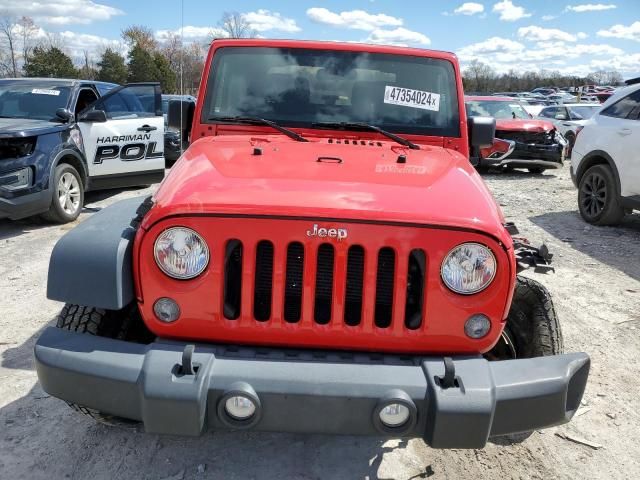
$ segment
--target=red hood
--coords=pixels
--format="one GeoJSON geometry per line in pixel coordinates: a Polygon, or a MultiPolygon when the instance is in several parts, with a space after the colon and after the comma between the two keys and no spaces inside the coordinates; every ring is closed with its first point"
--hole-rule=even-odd
{"type": "Polygon", "coordinates": [[[539,132],[547,132],[553,130],[555,127],[551,122],[543,120],[525,119],[515,119],[511,120],[507,119],[496,119],[496,130],[501,131],[516,131],[539,132]]]}
{"type": "Polygon", "coordinates": [[[360,141],[347,144],[325,139],[315,139],[307,143],[293,141],[285,137],[268,135],[260,137],[231,135],[203,138],[193,143],[163,181],[155,196],[156,205],[145,219],[145,227],[171,214],[217,213],[353,219],[406,222],[467,228],[488,233],[505,241],[502,214],[481,178],[466,158],[454,151],[435,146],[422,145],[420,150],[410,150],[393,142],[377,141],[362,145],[360,141]],[[397,163],[399,155],[406,156],[406,163],[397,163]],[[254,148],[261,148],[262,155],[254,155],[254,148]]]}

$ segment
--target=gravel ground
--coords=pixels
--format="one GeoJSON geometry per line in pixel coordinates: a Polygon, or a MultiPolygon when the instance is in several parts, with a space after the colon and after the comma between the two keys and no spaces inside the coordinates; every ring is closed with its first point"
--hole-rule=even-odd
{"type": "MultiPolygon", "coordinates": [[[[383,440],[371,438],[252,433],[217,433],[194,439],[152,435],[103,427],[71,411],[64,403],[45,394],[38,385],[32,358],[33,344],[42,328],[51,324],[61,305],[45,298],[48,257],[57,239],[74,225],[52,226],[34,221],[9,222],[0,220],[0,291],[2,295],[0,326],[0,479],[115,478],[155,479],[254,478],[258,479],[451,478],[640,478],[639,330],[640,326],[640,215],[629,216],[618,228],[591,227],[582,222],[576,210],[576,196],[567,169],[537,176],[522,173],[485,175],[486,180],[510,220],[515,221],[524,236],[547,243],[555,255],[556,273],[544,276],[531,274],[549,286],[563,325],[566,351],[587,351],[592,357],[592,371],[581,410],[570,424],[536,433],[522,444],[507,447],[491,443],[483,450],[432,450],[419,440],[383,440]],[[566,436],[590,442],[592,447],[569,440],[566,436]]],[[[88,207],[79,221],[118,199],[144,194],[148,190],[131,190],[88,195],[88,207]]]]}

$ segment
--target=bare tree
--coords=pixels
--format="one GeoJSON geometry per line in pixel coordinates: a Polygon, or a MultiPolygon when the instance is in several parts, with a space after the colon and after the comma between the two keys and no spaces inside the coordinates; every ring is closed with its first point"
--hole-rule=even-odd
{"type": "Polygon", "coordinates": [[[17,40],[14,28],[16,20],[15,17],[3,13],[0,17],[0,37],[2,48],[7,58],[3,68],[11,77],[18,77],[18,55],[16,41],[17,40]]]}
{"type": "Polygon", "coordinates": [[[148,27],[140,25],[132,25],[121,31],[121,36],[130,48],[136,45],[140,46],[143,50],[150,52],[156,51],[158,44],[155,38],[153,30],[148,27]]]}
{"type": "Polygon", "coordinates": [[[255,37],[257,33],[246,20],[246,18],[241,14],[237,12],[224,12],[222,18],[219,23],[219,26],[229,38],[244,38],[255,37]]]}
{"type": "Polygon", "coordinates": [[[34,47],[34,40],[39,30],[31,17],[23,16],[16,23],[18,32],[22,45],[22,59],[24,64],[28,63],[31,52],[34,47]]]}

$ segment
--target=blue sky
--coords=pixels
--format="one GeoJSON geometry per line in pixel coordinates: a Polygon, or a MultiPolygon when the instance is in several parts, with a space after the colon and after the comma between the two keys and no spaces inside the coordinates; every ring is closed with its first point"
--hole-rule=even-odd
{"type": "MultiPolygon", "coordinates": [[[[216,28],[223,11],[233,10],[243,14],[262,37],[357,41],[406,45],[457,52],[463,64],[475,58],[488,63],[499,71],[547,69],[582,75],[598,69],[618,69],[627,77],[640,75],[640,0],[476,0],[472,2],[440,0],[291,0],[272,1],[237,0],[233,2],[184,0],[184,34],[187,41],[201,41],[216,28]]],[[[84,49],[97,52],[106,45],[118,45],[120,30],[131,24],[143,24],[154,30],[160,40],[169,31],[179,31],[181,24],[180,0],[128,0],[56,0],[51,2],[19,0],[0,0],[0,13],[32,16],[41,28],[40,35],[55,33],[75,56],[84,49]]]]}

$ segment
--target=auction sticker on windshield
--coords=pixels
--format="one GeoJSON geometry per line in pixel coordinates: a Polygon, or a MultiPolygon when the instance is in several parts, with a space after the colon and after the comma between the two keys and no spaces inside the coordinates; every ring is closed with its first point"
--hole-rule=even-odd
{"type": "Polygon", "coordinates": [[[434,111],[439,111],[440,99],[440,94],[429,92],[391,86],[385,86],[384,103],[434,111]]]}
{"type": "Polygon", "coordinates": [[[43,89],[34,88],[31,92],[33,94],[46,95],[59,96],[61,91],[57,90],[43,89]]]}

